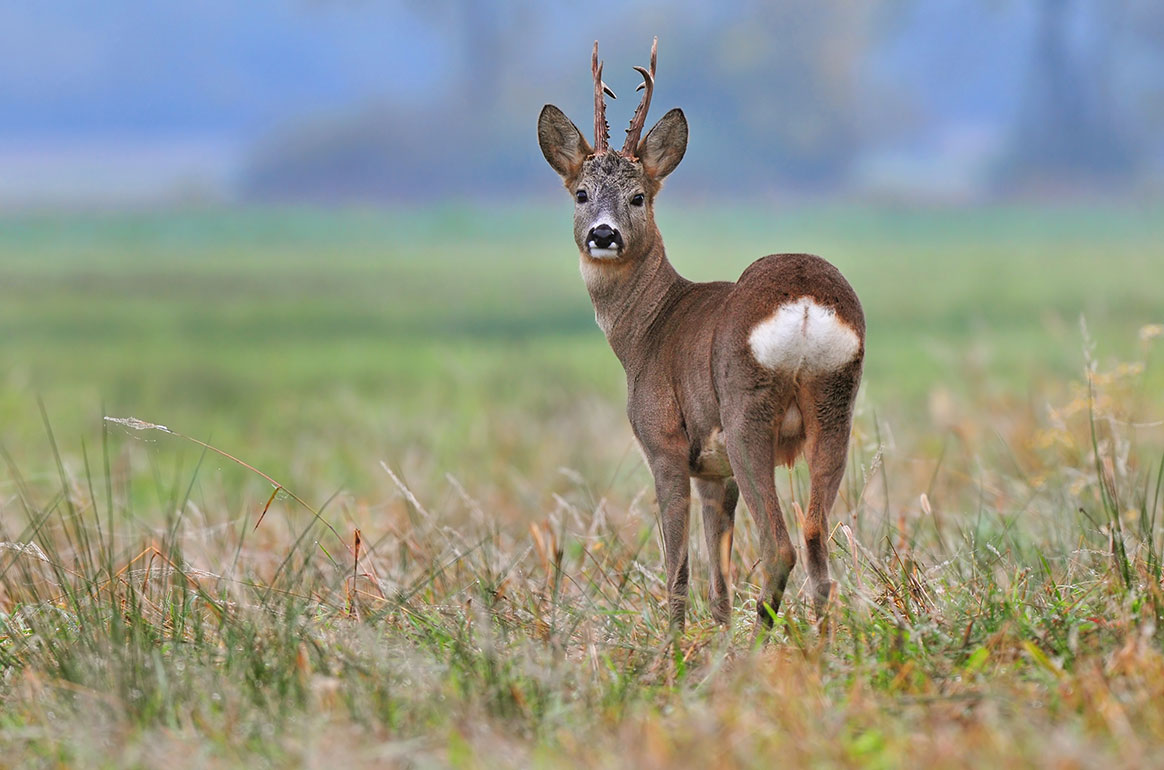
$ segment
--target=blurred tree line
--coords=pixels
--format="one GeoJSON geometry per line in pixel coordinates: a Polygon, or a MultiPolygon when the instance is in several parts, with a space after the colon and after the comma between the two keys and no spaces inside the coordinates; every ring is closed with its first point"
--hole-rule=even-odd
{"type": "MultiPolygon", "coordinates": [[[[422,199],[451,195],[494,197],[544,188],[545,176],[534,138],[533,123],[543,101],[557,102],[587,135],[592,124],[588,41],[599,37],[609,83],[623,97],[607,106],[614,145],[622,144],[619,130],[637,102],[630,64],[645,64],[651,34],[661,38],[658,84],[651,121],[674,104],[685,108],[694,128],[684,174],[709,193],[785,190],[835,192],[850,183],[860,158],[908,140],[911,116],[925,111],[924,97],[872,75],[883,51],[944,33],[911,23],[926,4],[916,0],[747,0],[717,9],[692,0],[634,6],[609,1],[583,10],[587,20],[573,25],[563,7],[526,0],[415,0],[414,13],[442,30],[456,56],[445,88],[424,101],[370,103],[344,114],[300,122],[281,131],[256,148],[244,178],[244,193],[257,198],[344,199],[422,199]]],[[[966,0],[998,18],[997,25],[1022,25],[1024,50],[1005,52],[1018,62],[997,87],[1014,89],[1018,106],[998,118],[1001,138],[990,176],[998,191],[1032,190],[1063,185],[1127,185],[1160,166],[1164,120],[1164,3],[1159,0],[966,0]]],[[[933,66],[919,53],[905,66],[933,66]]],[[[1004,52],[982,49],[983,62],[1004,52]]]]}
{"type": "Polygon", "coordinates": [[[1075,0],[1035,0],[1035,20],[1023,97],[999,170],[1004,180],[1022,186],[1074,182],[1121,183],[1132,177],[1141,165],[1148,163],[1164,119],[1164,92],[1160,75],[1164,69],[1161,43],[1164,39],[1164,4],[1156,0],[1109,0],[1088,4],[1075,0]],[[1089,39],[1079,40],[1081,21],[1092,33],[1089,39]]]}

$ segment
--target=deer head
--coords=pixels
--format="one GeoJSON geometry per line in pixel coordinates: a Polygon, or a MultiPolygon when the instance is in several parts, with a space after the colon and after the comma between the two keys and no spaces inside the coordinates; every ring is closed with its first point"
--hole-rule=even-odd
{"type": "Polygon", "coordinates": [[[684,156],[688,135],[687,121],[679,108],[672,109],[640,140],[654,88],[657,53],[657,37],[652,47],[650,68],[634,67],[644,78],[639,88],[645,92],[631,121],[623,148],[620,152],[610,151],[604,96],[616,97],[601,79],[603,66],[598,57],[598,45],[595,41],[592,59],[595,112],[595,140],[593,148],[570,119],[557,106],[546,104],[542,110],[538,122],[539,145],[547,161],[561,177],[575,200],[574,229],[576,243],[584,259],[625,263],[639,259],[653,250],[661,240],[654,222],[653,203],[664,178],[674,170],[684,156]]]}

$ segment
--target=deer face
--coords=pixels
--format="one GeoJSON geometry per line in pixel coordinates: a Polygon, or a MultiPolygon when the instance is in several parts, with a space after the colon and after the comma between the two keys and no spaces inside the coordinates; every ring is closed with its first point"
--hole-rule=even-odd
{"type": "Polygon", "coordinates": [[[539,143],[548,162],[559,174],[575,201],[574,224],[575,241],[582,255],[595,260],[635,260],[649,252],[658,238],[654,223],[653,203],[664,179],[680,162],[685,152],[688,134],[687,124],[681,109],[672,109],[654,126],[632,154],[592,150],[576,126],[556,107],[547,104],[543,109],[538,124],[539,143]]]}
{"type": "Polygon", "coordinates": [[[581,253],[594,259],[609,259],[630,258],[649,249],[653,240],[653,186],[652,181],[643,170],[642,165],[609,151],[584,161],[581,171],[573,185],[575,202],[574,223],[575,240],[581,253]]]}

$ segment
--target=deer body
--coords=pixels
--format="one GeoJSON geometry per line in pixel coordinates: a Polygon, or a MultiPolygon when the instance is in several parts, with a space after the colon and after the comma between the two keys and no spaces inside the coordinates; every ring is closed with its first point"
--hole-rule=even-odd
{"type": "Polygon", "coordinates": [[[683,159],[688,127],[680,110],[672,110],[639,142],[653,84],[655,54],[650,71],[639,68],[648,89],[621,154],[606,151],[602,76],[595,46],[596,149],[591,149],[576,127],[557,108],[547,104],[539,120],[539,138],[544,155],[576,197],[575,236],[580,252],[580,266],[599,324],[627,374],[627,415],[654,477],[663,530],[670,615],[676,627],[684,623],[688,580],[688,527],[692,478],[699,493],[711,566],[711,607],[716,620],[727,623],[732,602],[728,574],[736,502],[741,493],[758,525],[763,583],[757,616],[757,630],[770,626],[797,558],[777,498],[773,469],[805,455],[811,473],[811,495],[805,526],[807,565],[818,615],[824,611],[832,590],[827,563],[827,518],[843,477],[853,409],[864,356],[864,318],[856,294],[837,270],[821,258],[805,254],[772,255],[756,261],[734,282],[695,283],[682,278],[669,263],[652,211],[661,180],[683,159]]]}

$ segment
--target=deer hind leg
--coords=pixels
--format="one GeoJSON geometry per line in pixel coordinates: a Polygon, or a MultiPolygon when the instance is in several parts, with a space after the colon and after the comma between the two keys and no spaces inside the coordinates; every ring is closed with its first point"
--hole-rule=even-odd
{"type": "Polygon", "coordinates": [[[800,399],[802,404],[810,405],[804,411],[806,440],[805,453],[810,473],[811,493],[804,531],[808,573],[812,589],[815,612],[818,618],[823,618],[834,589],[834,584],[829,575],[827,538],[829,513],[836,499],[845,471],[852,420],[852,409],[859,381],[859,367],[855,377],[852,372],[842,371],[801,390],[800,399]]]}
{"type": "Polygon", "coordinates": [[[719,623],[727,626],[730,622],[732,603],[731,587],[729,578],[730,558],[733,536],[734,516],[739,494],[738,486],[733,479],[721,480],[696,480],[696,487],[701,503],[705,537],[710,561],[710,572],[709,601],[713,617],[719,623]]]}
{"type": "Polygon", "coordinates": [[[762,593],[758,602],[756,628],[758,633],[772,627],[772,617],[779,609],[790,574],[796,562],[796,553],[789,536],[777,496],[774,474],[775,467],[774,428],[772,423],[770,403],[766,400],[751,404],[738,402],[724,410],[737,416],[725,428],[729,460],[741,494],[757,525],[761,550],[762,593]]]}

